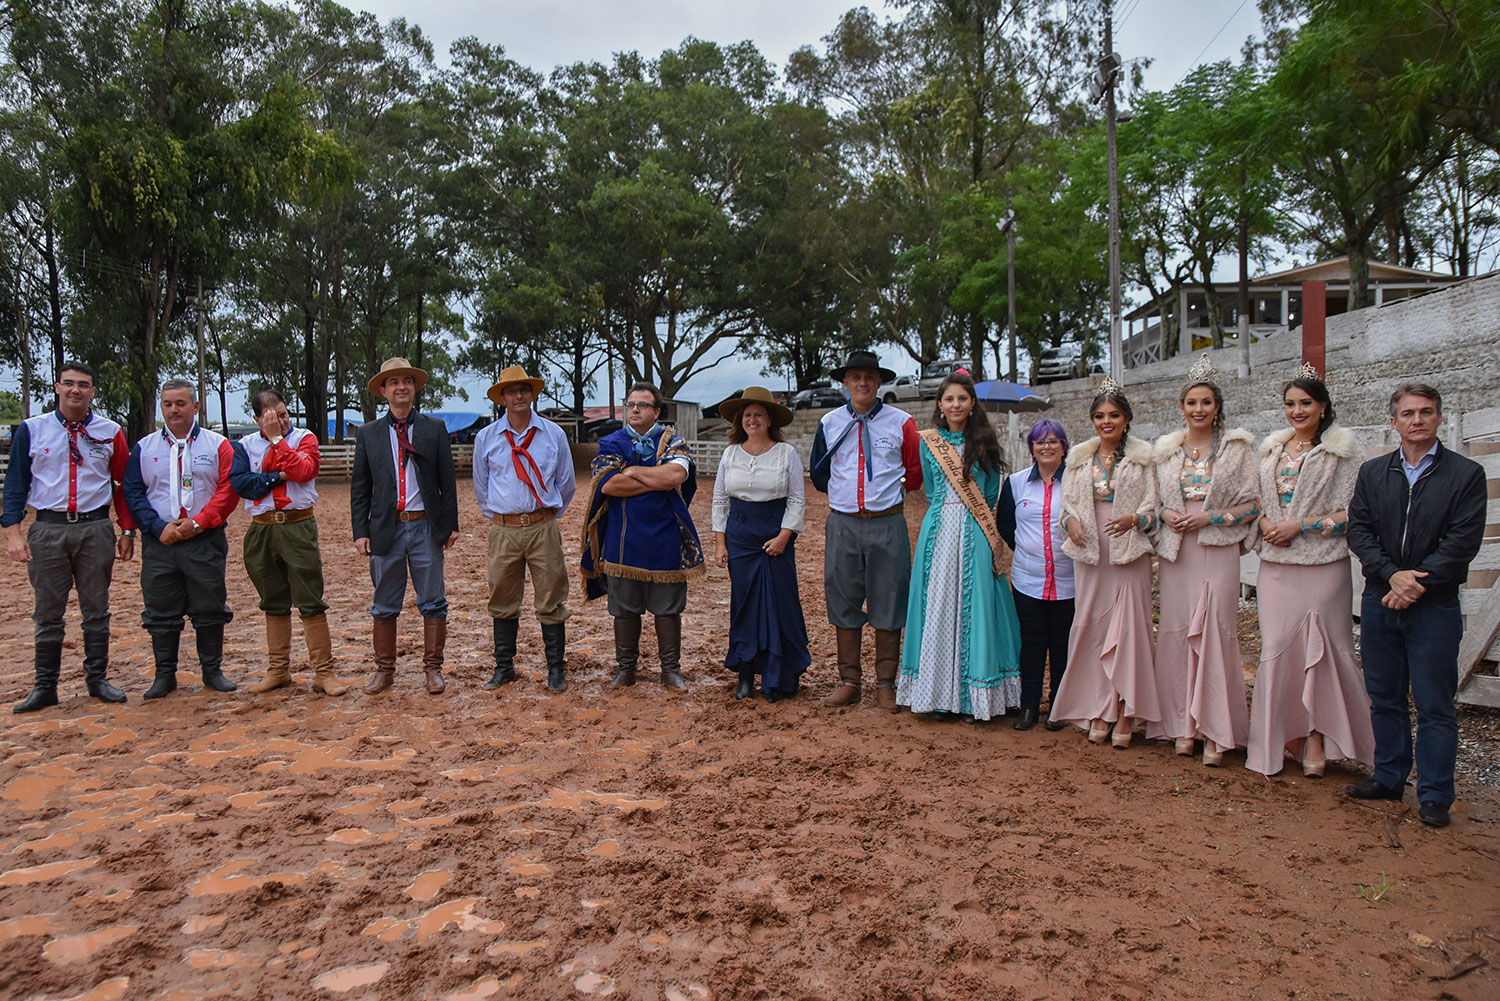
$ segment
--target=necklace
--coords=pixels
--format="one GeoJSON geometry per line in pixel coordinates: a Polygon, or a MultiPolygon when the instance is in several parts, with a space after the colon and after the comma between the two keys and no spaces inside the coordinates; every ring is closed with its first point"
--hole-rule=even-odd
{"type": "Polygon", "coordinates": [[[777,443],[769,441],[757,451],[752,451],[748,442],[741,444],[742,450],[752,457],[758,457],[769,451],[777,443]]]}
{"type": "Polygon", "coordinates": [[[1294,437],[1290,443],[1295,451],[1300,452],[1304,451],[1311,447],[1311,442],[1302,440],[1294,437]]]}

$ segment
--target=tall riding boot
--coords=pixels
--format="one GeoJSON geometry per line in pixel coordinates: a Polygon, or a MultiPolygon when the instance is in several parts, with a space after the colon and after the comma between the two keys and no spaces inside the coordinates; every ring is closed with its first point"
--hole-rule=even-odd
{"type": "Polygon", "coordinates": [[[494,689],[515,681],[517,677],[514,668],[514,659],[516,654],[519,618],[494,618],[492,627],[495,668],[491,678],[485,685],[485,689],[494,689]]]}
{"type": "Polygon", "coordinates": [[[837,661],[840,683],[831,695],[824,700],[824,704],[830,706],[845,706],[859,703],[862,693],[862,673],[860,661],[861,655],[862,629],[837,628],[837,661]]]}
{"type": "Polygon", "coordinates": [[[446,618],[423,618],[424,640],[423,664],[427,694],[442,694],[446,686],[442,671],[447,628],[446,618]]]}
{"type": "Polygon", "coordinates": [[[541,629],[548,672],[547,687],[554,692],[561,692],[566,689],[565,666],[566,631],[565,623],[541,624],[541,629]]]}
{"type": "Polygon", "coordinates": [[[223,654],[224,624],[220,623],[205,627],[200,627],[195,624],[195,638],[202,680],[205,686],[219,692],[229,692],[237,689],[237,685],[224,676],[221,669],[223,654]]]}
{"type": "Polygon", "coordinates": [[[738,671],[738,681],[735,693],[735,700],[741,700],[754,698],[756,673],[753,667],[741,667],[738,671]]]}
{"type": "Polygon", "coordinates": [[[658,615],[653,617],[658,641],[659,658],[661,667],[661,681],[663,686],[676,690],[685,690],[688,686],[680,672],[681,632],[681,615],[658,615]]]}
{"type": "MultiPolygon", "coordinates": [[[[255,693],[265,693],[282,687],[292,682],[290,666],[290,654],[292,627],[290,615],[275,615],[267,614],[265,624],[268,664],[267,672],[264,678],[249,689],[255,693]]],[[[310,635],[308,644],[311,652],[312,645],[310,635]]]]}
{"type": "Polygon", "coordinates": [[[302,616],[304,637],[309,653],[309,659],[314,671],[313,689],[329,696],[341,696],[349,688],[338,681],[327,620],[325,613],[312,616],[302,616]]]}
{"type": "Polygon", "coordinates": [[[91,696],[108,703],[122,703],[127,701],[126,693],[112,685],[106,679],[108,664],[109,632],[105,629],[97,632],[85,632],[83,637],[84,655],[84,670],[87,690],[91,696]]]}
{"type": "Polygon", "coordinates": [[[17,714],[31,712],[58,704],[57,687],[60,675],[62,640],[46,640],[35,643],[35,674],[34,687],[25,699],[14,706],[12,711],[17,714]]]}
{"type": "Polygon", "coordinates": [[[150,634],[155,670],[154,680],[142,697],[147,700],[154,700],[165,696],[177,688],[176,676],[179,658],[180,631],[173,631],[168,633],[150,634]]]}
{"type": "Polygon", "coordinates": [[[639,655],[639,645],[642,629],[642,618],[633,616],[621,616],[613,619],[617,662],[616,673],[608,685],[613,688],[632,686],[636,681],[636,672],[639,655]]]}
{"type": "Polygon", "coordinates": [[[373,618],[373,648],[375,659],[375,672],[371,679],[362,689],[367,694],[380,694],[392,686],[394,678],[397,644],[398,616],[389,618],[373,618]]]}
{"type": "Polygon", "coordinates": [[[882,630],[876,629],[875,634],[875,670],[877,681],[877,705],[893,713],[900,711],[896,699],[896,680],[899,669],[901,646],[901,630],[882,630]]]}

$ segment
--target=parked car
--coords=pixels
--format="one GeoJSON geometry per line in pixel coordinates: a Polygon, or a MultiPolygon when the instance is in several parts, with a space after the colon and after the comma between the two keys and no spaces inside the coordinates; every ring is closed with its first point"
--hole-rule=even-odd
{"type": "Polygon", "coordinates": [[[597,441],[621,429],[625,425],[619,418],[606,417],[589,421],[583,425],[582,434],[582,441],[597,441]]]}
{"type": "Polygon", "coordinates": [[[964,369],[971,373],[975,370],[970,359],[951,358],[941,359],[928,363],[921,371],[919,383],[919,394],[921,399],[930,399],[935,398],[944,379],[958,369],[964,369]]]}
{"type": "Polygon", "coordinates": [[[922,399],[917,377],[913,375],[905,375],[885,384],[880,387],[880,399],[885,403],[914,402],[922,399]]]}
{"type": "Polygon", "coordinates": [[[1076,344],[1064,344],[1060,346],[1045,348],[1038,357],[1035,382],[1039,385],[1056,381],[1081,377],[1084,373],[1084,367],[1081,347],[1076,344]]]}
{"type": "Polygon", "coordinates": [[[821,408],[831,408],[841,406],[845,403],[844,390],[830,382],[817,383],[797,393],[793,399],[792,408],[795,410],[821,408]]]}

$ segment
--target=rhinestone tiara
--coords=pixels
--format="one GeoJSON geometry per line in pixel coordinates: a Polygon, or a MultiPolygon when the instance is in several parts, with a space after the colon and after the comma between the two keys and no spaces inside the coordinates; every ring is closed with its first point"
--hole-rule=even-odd
{"type": "Polygon", "coordinates": [[[1293,376],[1294,379],[1313,379],[1321,382],[1322,378],[1315,367],[1311,363],[1304,361],[1295,372],[1293,376]]]}
{"type": "Polygon", "coordinates": [[[1101,381],[1097,391],[1097,395],[1109,395],[1124,396],[1124,387],[1111,376],[1105,375],[1101,381]]]}
{"type": "Polygon", "coordinates": [[[1218,372],[1210,360],[1209,355],[1205,353],[1196,360],[1188,371],[1185,385],[1190,387],[1198,384],[1218,385],[1218,372]]]}

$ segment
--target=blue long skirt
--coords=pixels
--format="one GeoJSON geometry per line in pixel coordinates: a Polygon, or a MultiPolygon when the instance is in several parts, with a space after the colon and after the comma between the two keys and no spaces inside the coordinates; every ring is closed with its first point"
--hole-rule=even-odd
{"type": "Polygon", "coordinates": [[[729,646],[724,666],[731,670],[752,669],[761,676],[761,692],[787,696],[797,692],[800,677],[810,664],[807,633],[798,590],[795,559],[795,537],[778,557],[768,556],[761,547],[780,532],[786,504],[785,498],[761,503],[732,499],[725,535],[731,582],[729,646]]]}

